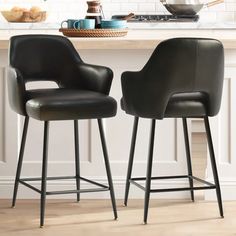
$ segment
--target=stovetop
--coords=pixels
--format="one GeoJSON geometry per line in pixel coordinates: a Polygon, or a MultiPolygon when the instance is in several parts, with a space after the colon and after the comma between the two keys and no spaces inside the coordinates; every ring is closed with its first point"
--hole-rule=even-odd
{"type": "MultiPolygon", "coordinates": [[[[128,22],[138,23],[139,22],[145,23],[145,22],[149,23],[166,22],[196,22],[199,20],[199,16],[197,15],[191,15],[193,16],[185,15],[180,16],[170,15],[135,15],[135,16],[128,20],[128,22]]],[[[125,17],[127,15],[114,15],[113,14],[112,19],[121,19],[125,17]]]]}

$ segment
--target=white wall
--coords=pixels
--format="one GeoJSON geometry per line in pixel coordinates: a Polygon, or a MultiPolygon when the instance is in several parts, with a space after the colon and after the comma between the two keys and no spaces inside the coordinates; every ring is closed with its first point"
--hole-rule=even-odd
{"type": "MultiPolygon", "coordinates": [[[[42,0],[0,0],[0,9],[9,9],[13,6],[20,6],[29,7],[33,5],[40,5],[46,8],[49,13],[47,21],[59,22],[65,19],[72,18],[82,18],[85,16],[87,7],[86,0],[48,0],[45,2],[42,0]]],[[[132,12],[142,14],[166,14],[167,12],[161,3],[157,0],[102,0],[105,16],[108,17],[115,14],[126,14],[132,12]]],[[[236,21],[236,0],[225,0],[225,3],[218,5],[212,7],[208,9],[206,8],[202,10],[200,14],[202,20],[209,21],[236,21]]],[[[209,2],[210,1],[202,0],[204,2],[209,2]]]]}

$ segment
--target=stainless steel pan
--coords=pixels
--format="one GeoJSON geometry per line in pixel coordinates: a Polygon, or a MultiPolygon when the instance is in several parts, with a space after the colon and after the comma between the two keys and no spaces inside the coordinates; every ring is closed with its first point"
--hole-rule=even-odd
{"type": "Polygon", "coordinates": [[[176,15],[194,15],[198,13],[203,7],[209,7],[224,2],[224,0],[216,0],[205,4],[200,0],[160,0],[165,7],[171,14],[176,15]]]}

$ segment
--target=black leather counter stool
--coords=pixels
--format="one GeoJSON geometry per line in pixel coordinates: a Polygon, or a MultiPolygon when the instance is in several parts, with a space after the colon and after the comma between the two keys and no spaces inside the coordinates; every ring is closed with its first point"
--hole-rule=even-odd
{"type": "Polygon", "coordinates": [[[221,42],[213,39],[183,38],[175,38],[164,41],[159,44],[142,70],[138,72],[124,72],[122,75],[122,85],[123,97],[121,100],[121,107],[126,113],[135,117],[134,122],[127,176],[125,196],[124,204],[127,205],[130,184],[131,182],[145,191],[144,219],[144,223],[147,223],[148,210],[150,193],[157,192],[184,191],[190,191],[192,200],[194,201],[194,190],[212,189],[216,189],[217,198],[221,217],[223,217],[223,212],[221,194],[210,128],[208,118],[210,116],[214,116],[219,112],[221,101],[224,71],[224,51],[221,42]],[[187,162],[188,171],[188,175],[178,176],[165,176],[151,177],[152,169],[154,140],[156,119],[161,120],[164,118],[182,118],[183,123],[187,162]],[[215,183],[213,184],[193,176],[191,163],[187,124],[187,118],[203,118],[205,124],[212,168],[215,183]],[[131,178],[138,123],[139,117],[151,119],[151,126],[149,150],[146,178],[131,178]],[[189,187],[185,188],[156,189],[151,189],[151,180],[156,179],[166,179],[177,178],[187,178],[189,181],[189,187]],[[205,186],[194,187],[193,180],[201,181],[205,186]],[[141,180],[146,180],[146,186],[144,187],[137,182],[141,180]]]}
{"type": "Polygon", "coordinates": [[[45,35],[21,35],[10,38],[10,66],[8,72],[8,87],[10,104],[13,110],[19,114],[24,116],[25,120],[21,145],[15,183],[12,207],[16,206],[15,205],[19,182],[41,194],[41,209],[40,226],[44,226],[44,216],[46,195],[76,193],[78,202],[80,199],[80,193],[89,192],[110,191],[111,198],[115,220],[117,218],[117,214],[114,191],[103,127],[102,118],[112,117],[116,115],[117,106],[116,102],[112,97],[108,96],[113,78],[113,73],[109,68],[101,66],[87,64],[83,62],[70,41],[66,38],[61,36],[45,35]],[[49,122],[53,120],[74,120],[75,158],[75,166],[76,172],[75,176],[57,177],[47,177],[48,147],[49,122]],[[97,119],[99,128],[106,169],[109,185],[107,186],[87,179],[80,176],[79,151],[78,119],[97,119]],[[27,132],[29,117],[45,122],[44,123],[43,155],[42,168],[42,178],[20,178],[22,164],[27,132]],[[76,190],[58,191],[46,191],[46,181],[56,179],[76,179],[76,190]],[[53,81],[58,84],[58,88],[26,90],[25,86],[28,81],[53,81]],[[93,184],[97,188],[87,189],[80,189],[80,180],[93,184]],[[29,182],[41,180],[41,190],[29,184],[29,182]]]}

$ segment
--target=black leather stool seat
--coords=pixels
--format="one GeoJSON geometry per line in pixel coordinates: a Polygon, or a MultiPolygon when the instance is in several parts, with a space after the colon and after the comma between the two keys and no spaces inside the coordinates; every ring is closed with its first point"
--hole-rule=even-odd
{"type": "Polygon", "coordinates": [[[170,99],[166,108],[165,115],[165,117],[201,117],[206,115],[206,109],[204,104],[206,104],[206,99],[203,93],[197,92],[193,92],[195,93],[182,93],[174,94],[170,99]]]}
{"type": "Polygon", "coordinates": [[[111,117],[116,114],[116,101],[111,97],[107,95],[101,93],[85,90],[67,89],[63,89],[47,89],[27,90],[27,96],[26,111],[29,117],[32,117],[38,120],[66,120],[87,119],[111,117]]]}
{"type": "MultiPolygon", "coordinates": [[[[174,94],[170,99],[166,108],[165,112],[164,117],[192,117],[201,117],[206,115],[206,109],[204,104],[206,104],[206,98],[204,94],[199,92],[195,92],[191,93],[182,93],[174,94]]],[[[124,101],[122,97],[121,102],[121,107],[124,111],[125,110],[124,105],[124,101]]]]}

